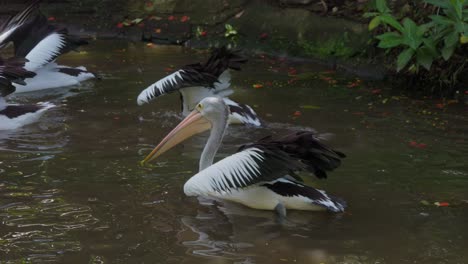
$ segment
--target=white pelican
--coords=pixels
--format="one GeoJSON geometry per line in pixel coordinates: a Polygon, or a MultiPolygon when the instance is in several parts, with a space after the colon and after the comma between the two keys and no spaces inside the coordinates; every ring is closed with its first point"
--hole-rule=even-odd
{"type": "Polygon", "coordinates": [[[221,98],[209,97],[202,100],[190,114],[160,142],[157,146],[142,162],[142,165],[156,158],[174,146],[195,134],[211,129],[210,135],[202,153],[199,164],[199,172],[188,180],[184,186],[184,193],[189,196],[200,196],[237,202],[251,208],[267,210],[277,210],[281,217],[286,215],[286,209],[309,210],[328,210],[334,212],[343,212],[346,206],[345,202],[338,198],[328,195],[323,191],[315,189],[302,183],[299,177],[293,172],[304,170],[311,172],[319,178],[327,178],[326,171],[331,171],[340,165],[341,160],[345,155],[326,146],[319,141],[312,132],[302,131],[291,134],[277,140],[267,137],[256,142],[242,146],[237,153],[213,164],[214,158],[222,141],[224,133],[228,125],[229,108],[221,98]]]}
{"type": "Polygon", "coordinates": [[[34,122],[47,110],[55,105],[48,103],[40,103],[33,105],[26,105],[10,104],[6,103],[4,97],[14,92],[16,87],[12,83],[16,81],[19,85],[24,84],[24,79],[32,77],[36,74],[33,73],[24,69],[24,66],[27,60],[23,58],[11,58],[5,61],[0,58],[0,130],[15,129],[34,122]]]}
{"type": "Polygon", "coordinates": [[[95,78],[94,74],[88,71],[83,67],[74,67],[62,66],[55,63],[57,57],[87,43],[86,41],[69,36],[66,28],[58,28],[49,24],[46,17],[39,12],[39,4],[40,0],[34,0],[28,7],[16,15],[11,17],[4,23],[0,26],[0,49],[13,42],[16,57],[26,58],[28,61],[25,65],[25,69],[37,74],[33,77],[25,80],[26,85],[20,85],[14,84],[17,88],[16,92],[26,92],[49,88],[54,88],[74,85],[91,78],[95,78]]]}
{"type": "Polygon", "coordinates": [[[207,62],[187,65],[162,79],[151,85],[140,93],[137,100],[138,106],[147,103],[162,95],[177,91],[181,94],[182,108],[182,112],[184,116],[188,115],[202,99],[211,96],[222,97],[230,109],[229,124],[243,124],[253,126],[260,126],[261,123],[253,109],[247,105],[237,103],[226,97],[234,93],[230,86],[230,70],[240,70],[240,66],[248,60],[237,51],[232,51],[223,46],[222,48],[214,49],[207,62]]]}

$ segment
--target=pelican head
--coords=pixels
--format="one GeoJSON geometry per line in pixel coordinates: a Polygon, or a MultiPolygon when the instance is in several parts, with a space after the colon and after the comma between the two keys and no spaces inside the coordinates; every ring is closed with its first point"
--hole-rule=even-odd
{"type": "Polygon", "coordinates": [[[206,97],[199,102],[193,111],[172,130],[153,150],[141,163],[143,165],[155,159],[170,149],[189,138],[195,135],[214,128],[220,128],[215,130],[221,133],[221,138],[226,127],[229,114],[229,110],[228,107],[222,98],[216,97],[206,97]]]}

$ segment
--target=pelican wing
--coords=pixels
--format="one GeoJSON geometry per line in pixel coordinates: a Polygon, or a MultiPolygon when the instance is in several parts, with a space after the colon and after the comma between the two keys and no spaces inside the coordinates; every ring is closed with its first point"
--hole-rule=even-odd
{"type": "Polygon", "coordinates": [[[183,69],[177,71],[167,76],[151,85],[140,93],[137,100],[138,105],[141,105],[145,103],[148,103],[158,97],[165,94],[171,93],[183,88],[194,87],[194,88],[202,86],[210,87],[217,81],[217,77],[205,72],[199,70],[199,67],[196,67],[196,64],[191,66],[187,66],[183,69]]]}
{"type": "Polygon", "coordinates": [[[245,187],[255,184],[269,182],[284,177],[287,173],[297,180],[301,179],[293,173],[296,171],[308,170],[320,178],[326,177],[326,171],[331,171],[340,165],[340,158],[344,157],[343,153],[332,150],[318,141],[313,133],[304,131],[292,134],[278,140],[273,140],[269,137],[263,139],[256,143],[248,145],[242,146],[239,152],[220,161],[193,176],[184,186],[185,193],[192,196],[226,192],[245,187]]]}
{"type": "Polygon", "coordinates": [[[4,97],[16,91],[14,85],[13,87],[13,82],[21,84],[24,84],[24,79],[34,77],[35,73],[28,71],[24,68],[25,63],[27,63],[27,60],[23,58],[11,58],[7,60],[3,60],[0,56],[0,97],[4,97]]]}
{"type": "Polygon", "coordinates": [[[29,25],[31,21],[34,17],[38,8],[40,0],[33,0],[27,8],[15,15],[11,17],[5,22],[0,26],[0,47],[2,47],[6,44],[14,39],[16,35],[23,35],[26,33],[21,32],[23,28],[27,31],[24,26],[28,24],[29,25]]]}
{"type": "Polygon", "coordinates": [[[162,95],[178,91],[181,93],[184,105],[189,109],[186,110],[192,110],[201,99],[211,96],[226,97],[234,92],[229,88],[231,79],[230,70],[240,70],[240,66],[248,60],[241,55],[239,51],[234,51],[228,50],[225,46],[212,51],[209,59],[203,64],[200,63],[187,65],[181,69],[167,76],[151,85],[140,93],[137,100],[139,105],[149,102],[162,95]]]}
{"type": "Polygon", "coordinates": [[[28,34],[21,38],[14,40],[15,48],[15,55],[19,57],[26,57],[29,61],[25,66],[26,69],[34,71],[55,60],[57,57],[74,49],[81,45],[87,44],[87,42],[81,39],[70,37],[66,29],[62,28],[60,29],[49,24],[46,17],[39,13],[35,18],[32,28],[29,30],[28,34]]]}
{"type": "Polygon", "coordinates": [[[255,111],[249,106],[245,104],[240,104],[231,100],[228,98],[223,98],[224,101],[229,108],[230,110],[231,118],[237,120],[230,120],[230,123],[242,123],[247,125],[254,126],[256,127],[261,126],[261,122],[258,117],[255,111]]]}

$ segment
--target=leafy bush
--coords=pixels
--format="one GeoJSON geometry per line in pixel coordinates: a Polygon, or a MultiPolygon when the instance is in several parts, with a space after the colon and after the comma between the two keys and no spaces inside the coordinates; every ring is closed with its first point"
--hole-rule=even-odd
{"type": "Polygon", "coordinates": [[[444,60],[446,61],[451,58],[457,48],[468,43],[468,3],[464,0],[425,0],[426,3],[433,6],[437,13],[424,18],[427,23],[417,24],[415,21],[408,17],[403,18],[401,22],[393,15],[385,0],[375,0],[375,6],[376,12],[368,12],[363,16],[372,18],[369,24],[369,30],[373,30],[380,26],[384,27],[385,32],[376,36],[379,41],[377,47],[391,51],[396,49],[401,50],[396,61],[396,70],[399,71],[406,68],[412,72],[418,72],[421,66],[429,71],[434,61],[444,60]]]}

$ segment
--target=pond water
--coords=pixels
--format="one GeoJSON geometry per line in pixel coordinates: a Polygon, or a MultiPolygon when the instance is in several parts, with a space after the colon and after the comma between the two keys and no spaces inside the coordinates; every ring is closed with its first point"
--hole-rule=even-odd
{"type": "Polygon", "coordinates": [[[346,200],[350,206],[344,214],[289,211],[287,222],[279,224],[273,212],[258,211],[227,204],[200,204],[198,200],[184,196],[182,186],[196,171],[206,135],[195,137],[165,154],[151,167],[141,167],[138,162],[181,120],[178,94],[169,95],[145,106],[136,106],[136,97],[141,89],[167,74],[168,69],[204,59],[208,55],[176,47],[149,47],[142,43],[98,41],[86,47],[85,52],[70,54],[59,60],[64,65],[85,65],[102,76],[102,80],[89,82],[77,87],[48,90],[15,96],[10,99],[19,102],[51,101],[58,105],[35,124],[13,131],[0,131],[0,262],[137,263],[465,263],[468,258],[468,121],[466,108],[449,102],[420,101],[389,93],[381,84],[361,82],[353,77],[340,76],[326,68],[309,63],[258,56],[252,58],[242,71],[233,75],[234,100],[252,105],[266,125],[260,129],[231,126],[217,157],[223,157],[234,152],[239,145],[271,134],[280,135],[298,129],[316,130],[328,139],[327,144],[348,154],[343,164],[325,180],[312,179],[309,183],[346,200]],[[434,202],[446,202],[448,206],[437,207],[434,202]],[[252,84],[262,84],[263,88],[253,89],[252,84]]]}

